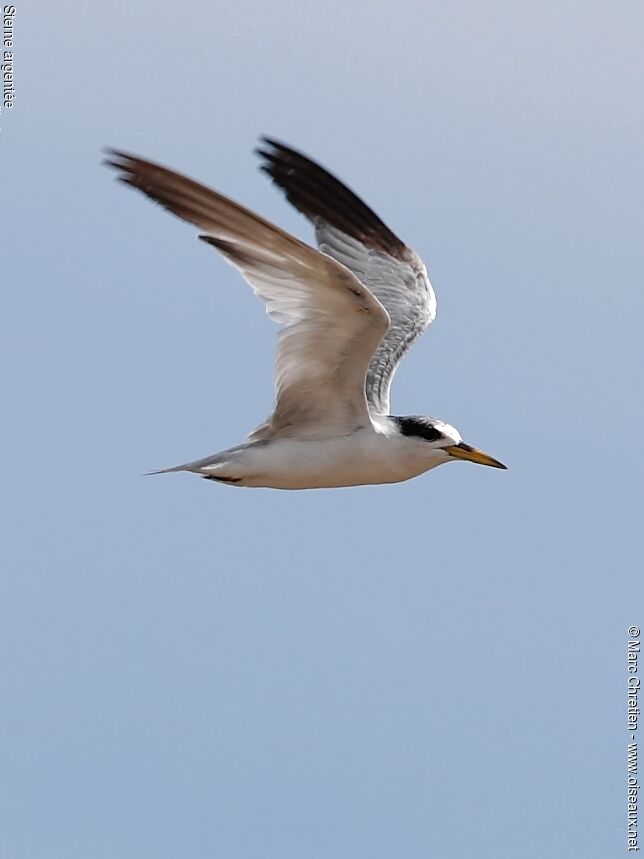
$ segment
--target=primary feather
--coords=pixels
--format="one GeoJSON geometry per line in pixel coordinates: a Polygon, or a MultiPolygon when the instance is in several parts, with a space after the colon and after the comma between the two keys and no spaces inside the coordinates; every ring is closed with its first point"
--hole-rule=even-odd
{"type": "Polygon", "coordinates": [[[256,150],[263,160],[262,168],[285,193],[288,200],[313,223],[319,249],[350,269],[388,311],[390,325],[370,362],[365,383],[367,400],[372,413],[386,415],[390,410],[390,386],[398,365],[412,344],[436,317],[436,302],[425,265],[415,252],[405,245],[358,196],[322,167],[295,150],[269,138],[262,138],[266,147],[256,150]]]}

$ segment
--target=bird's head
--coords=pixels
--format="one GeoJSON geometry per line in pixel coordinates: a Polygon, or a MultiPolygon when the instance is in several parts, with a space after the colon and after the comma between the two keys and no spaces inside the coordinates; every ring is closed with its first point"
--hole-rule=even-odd
{"type": "Polygon", "coordinates": [[[454,459],[464,460],[505,470],[506,466],[486,453],[464,442],[459,432],[452,426],[436,418],[418,416],[398,417],[391,417],[396,422],[398,430],[403,436],[410,438],[416,438],[428,446],[438,456],[444,456],[444,462],[454,459]]]}

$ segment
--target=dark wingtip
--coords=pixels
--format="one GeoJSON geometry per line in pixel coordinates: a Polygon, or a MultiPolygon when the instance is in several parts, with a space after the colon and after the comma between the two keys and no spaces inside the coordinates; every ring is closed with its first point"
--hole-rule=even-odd
{"type": "Polygon", "coordinates": [[[253,150],[253,154],[254,154],[261,159],[265,160],[259,164],[259,170],[267,170],[269,164],[273,162],[276,158],[268,151],[258,147],[253,150]]]}
{"type": "Polygon", "coordinates": [[[101,162],[107,166],[116,167],[122,167],[122,163],[132,159],[132,156],[125,152],[109,146],[104,146],[101,151],[105,156],[101,162]]]}
{"type": "Polygon", "coordinates": [[[207,234],[200,234],[197,236],[198,240],[202,241],[219,249],[218,240],[214,237],[207,234]]]}
{"type": "Polygon", "coordinates": [[[259,138],[261,144],[253,151],[262,161],[259,166],[285,194],[290,203],[314,223],[319,219],[361,242],[367,247],[385,252],[402,260],[408,252],[406,246],[366,204],[349,188],[330,172],[301,152],[269,136],[263,135],[259,138]]]}
{"type": "Polygon", "coordinates": [[[282,142],[275,139],[267,135],[260,135],[259,140],[263,143],[268,145],[274,148],[280,149],[291,150],[288,146],[282,142]]]}

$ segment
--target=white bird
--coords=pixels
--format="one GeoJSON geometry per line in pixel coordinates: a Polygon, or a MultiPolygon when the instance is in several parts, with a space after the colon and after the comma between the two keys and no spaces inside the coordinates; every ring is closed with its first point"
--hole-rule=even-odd
{"type": "Polygon", "coordinates": [[[236,486],[287,489],[327,488],[406,481],[455,458],[504,469],[505,465],[463,442],[460,433],[451,425],[431,417],[389,415],[389,397],[392,378],[405,353],[436,316],[436,301],[424,263],[353,192],[317,164],[281,143],[263,137],[262,168],[284,192],[290,202],[314,224],[318,248],[314,249],[223,195],[165,167],[114,149],[106,163],[119,171],[121,179],[204,232],[198,237],[217,249],[242,275],[265,304],[269,317],[283,326],[278,337],[275,378],[276,404],[272,415],[239,445],[216,454],[157,473],[185,471],[236,486]]]}

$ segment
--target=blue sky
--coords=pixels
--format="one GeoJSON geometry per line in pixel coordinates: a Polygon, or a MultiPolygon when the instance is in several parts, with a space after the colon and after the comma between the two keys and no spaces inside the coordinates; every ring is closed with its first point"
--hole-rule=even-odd
{"type": "Polygon", "coordinates": [[[641,552],[642,260],[644,13],[640,4],[419,2],[286,3],[64,3],[16,6],[16,107],[0,117],[2,154],[4,485],[0,642],[2,658],[0,855],[9,859],[218,856],[223,859],[537,857],[597,859],[625,854],[626,629],[644,623],[641,552]],[[438,319],[398,372],[393,411],[437,415],[510,467],[507,473],[458,463],[400,485],[302,493],[231,489],[183,475],[144,479],[140,474],[236,444],[271,411],[274,328],[244,282],[183,224],[117,184],[100,164],[101,146],[115,145],[166,163],[214,186],[310,241],[311,229],[257,171],[252,149],[260,133],[272,134],[311,154],[348,182],[426,261],[438,298],[438,319]]]}

